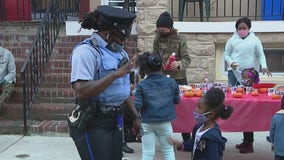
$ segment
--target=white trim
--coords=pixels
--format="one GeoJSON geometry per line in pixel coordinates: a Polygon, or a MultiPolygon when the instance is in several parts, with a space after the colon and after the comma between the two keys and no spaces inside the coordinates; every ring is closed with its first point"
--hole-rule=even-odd
{"type": "MultiPolygon", "coordinates": [[[[174,28],[175,28],[181,33],[231,33],[235,31],[235,22],[183,22],[175,21],[174,24],[174,28]]],[[[252,21],[252,26],[251,30],[255,32],[284,32],[284,21],[252,21]]]]}
{"type": "MultiPolygon", "coordinates": [[[[235,31],[235,22],[181,22],[177,21],[175,22],[174,23],[174,28],[179,29],[177,30],[181,33],[231,33],[235,31]]],[[[255,32],[284,32],[284,21],[252,21],[252,26],[251,30],[255,32]]],[[[89,30],[81,29],[81,32],[77,33],[80,28],[80,24],[76,21],[66,21],[66,35],[91,35],[93,32],[93,30],[89,30]]],[[[132,34],[137,34],[136,29],[136,24],[133,24],[132,34]]]]}
{"type": "Polygon", "coordinates": [[[101,5],[108,5],[109,4],[109,0],[101,0],[101,5]]]}
{"type": "MultiPolygon", "coordinates": [[[[66,21],[66,34],[67,36],[82,35],[93,35],[91,34],[95,31],[92,29],[93,30],[81,29],[79,28],[81,27],[79,22],[77,21],[66,21]]],[[[136,22],[134,22],[132,26],[131,35],[136,34],[137,34],[136,27],[136,22]]]]}
{"type": "Polygon", "coordinates": [[[66,35],[70,36],[71,35],[93,35],[91,34],[95,31],[94,30],[80,29],[80,27],[81,27],[79,22],[77,21],[66,21],[66,35]]]}

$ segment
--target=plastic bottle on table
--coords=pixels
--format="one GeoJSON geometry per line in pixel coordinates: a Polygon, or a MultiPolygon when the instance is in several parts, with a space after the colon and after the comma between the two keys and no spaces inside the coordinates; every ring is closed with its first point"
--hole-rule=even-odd
{"type": "Polygon", "coordinates": [[[172,68],[170,66],[172,62],[176,60],[176,56],[175,58],[176,53],[172,53],[168,58],[167,64],[166,64],[164,68],[165,70],[169,70],[172,68]]]}
{"type": "Polygon", "coordinates": [[[203,94],[205,94],[208,90],[208,81],[207,77],[205,77],[203,82],[202,87],[203,94]]]}

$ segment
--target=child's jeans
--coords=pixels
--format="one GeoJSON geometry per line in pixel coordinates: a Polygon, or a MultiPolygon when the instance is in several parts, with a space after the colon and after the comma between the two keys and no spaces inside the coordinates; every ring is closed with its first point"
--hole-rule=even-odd
{"type": "Polygon", "coordinates": [[[155,151],[155,142],[157,136],[158,142],[159,140],[161,150],[164,160],[175,160],[174,148],[173,147],[168,141],[168,137],[171,137],[173,132],[172,126],[170,120],[169,122],[153,123],[142,123],[143,131],[144,129],[144,134],[142,137],[142,160],[152,160],[154,159],[155,151]]]}
{"type": "Polygon", "coordinates": [[[284,160],[284,156],[280,156],[275,154],[275,156],[274,160],[284,160]]]}

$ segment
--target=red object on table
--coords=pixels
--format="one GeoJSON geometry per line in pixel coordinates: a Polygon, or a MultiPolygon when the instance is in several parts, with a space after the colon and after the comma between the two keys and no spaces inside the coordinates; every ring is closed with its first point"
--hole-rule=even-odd
{"type": "MultiPolygon", "coordinates": [[[[272,117],[280,108],[281,103],[280,99],[273,99],[265,94],[261,94],[256,97],[249,95],[244,94],[242,98],[233,98],[231,94],[227,93],[225,100],[225,105],[229,105],[233,106],[234,110],[231,116],[226,120],[222,120],[220,117],[217,121],[222,131],[227,132],[232,132],[255,131],[268,131],[270,126],[270,122],[272,117]]],[[[193,117],[193,111],[196,109],[198,101],[200,97],[196,97],[188,98],[181,96],[181,100],[179,104],[175,105],[177,117],[176,119],[172,121],[172,124],[174,132],[182,132],[180,133],[192,132],[193,127],[195,124],[193,117]]]]}
{"type": "Polygon", "coordinates": [[[260,83],[258,84],[253,84],[252,87],[255,88],[272,88],[277,84],[273,83],[260,83]]]}

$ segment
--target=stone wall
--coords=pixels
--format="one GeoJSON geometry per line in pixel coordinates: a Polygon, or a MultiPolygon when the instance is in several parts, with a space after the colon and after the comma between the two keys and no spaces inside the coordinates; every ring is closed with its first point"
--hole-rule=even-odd
{"type": "MultiPolygon", "coordinates": [[[[187,70],[188,82],[193,83],[201,82],[206,77],[208,77],[209,81],[216,81],[216,51],[218,46],[224,46],[226,42],[232,35],[232,33],[182,33],[187,35],[186,36],[190,50],[190,54],[192,62],[187,70]]],[[[167,10],[170,3],[169,0],[155,0],[157,1],[149,0],[137,0],[137,22],[138,42],[137,44],[138,52],[152,51],[152,45],[155,33],[156,21],[158,17],[162,12],[167,10]]],[[[284,48],[284,33],[256,33],[263,43],[264,47],[268,46],[271,47],[280,47],[284,48]]]]}

